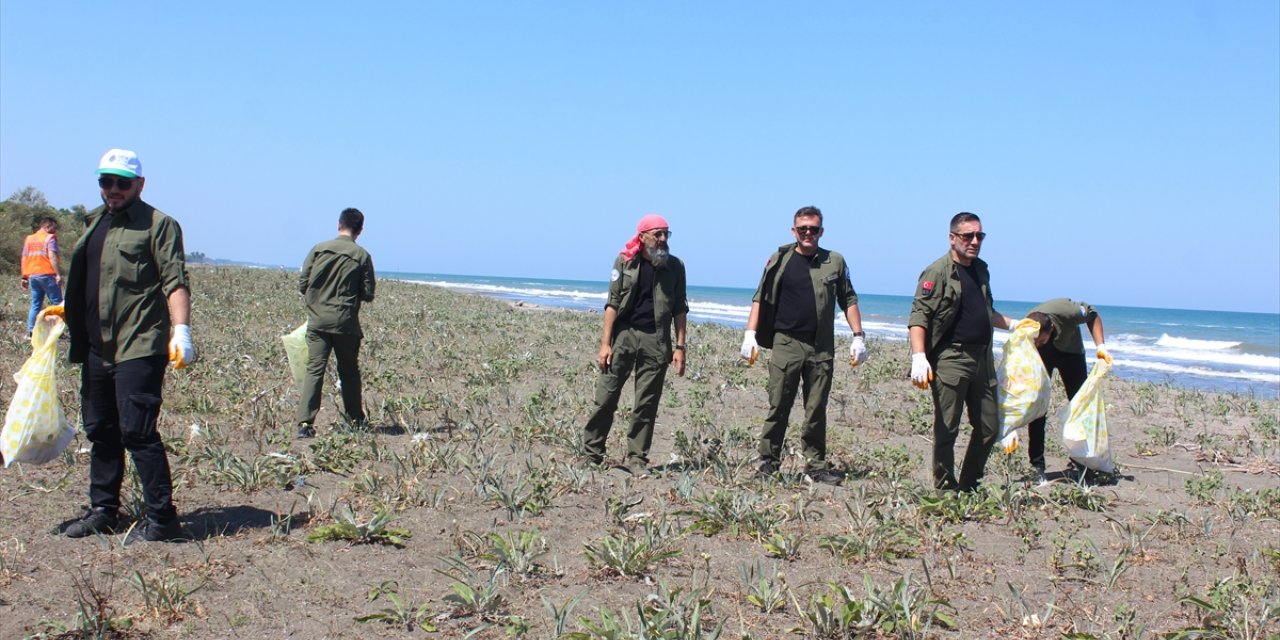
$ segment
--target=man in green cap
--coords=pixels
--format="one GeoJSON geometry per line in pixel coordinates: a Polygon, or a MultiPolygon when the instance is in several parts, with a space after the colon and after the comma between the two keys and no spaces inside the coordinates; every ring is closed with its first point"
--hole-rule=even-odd
{"type": "Polygon", "coordinates": [[[807,476],[818,483],[839,484],[844,476],[831,468],[826,451],[826,411],[833,373],[835,308],[839,305],[853,334],[850,352],[853,367],[865,361],[867,353],[856,292],[851,283],[848,266],[841,254],[818,246],[823,232],[823,214],[817,207],[807,206],[794,213],[792,232],[796,242],[779,247],[769,259],[753,299],[740,354],[753,363],[760,345],[770,349],[768,390],[770,409],[763,426],[759,444],[760,465],[757,475],[765,479],[779,474],[785,436],[798,389],[803,386],[804,423],[801,436],[807,476]]]}
{"type": "Polygon", "coordinates": [[[635,234],[614,261],[603,318],[603,325],[596,363],[601,373],[595,389],[594,408],[582,432],[582,443],[587,464],[598,465],[604,462],[605,446],[624,385],[631,374],[635,374],[635,396],[628,435],[627,471],[638,477],[647,474],[650,448],[665,376],[669,366],[674,365],[677,375],[684,376],[687,317],[686,278],[684,263],[669,252],[670,227],[662,216],[650,214],[641,218],[635,234]]]}
{"type": "Polygon", "coordinates": [[[375,275],[371,255],[355,241],[363,231],[364,215],[357,208],[347,208],[342,211],[338,220],[338,237],[314,246],[305,260],[299,276],[299,290],[303,294],[308,314],[307,334],[308,358],[297,415],[299,439],[315,436],[314,423],[321,401],[321,389],[330,352],[334,353],[346,419],[355,427],[364,428],[366,419],[362,404],[362,383],[358,360],[362,334],[359,316],[362,303],[374,301],[375,275]]]}
{"type": "Polygon", "coordinates": [[[916,387],[931,389],[935,409],[932,471],[935,487],[944,490],[974,491],[983,477],[987,459],[999,435],[996,373],[992,347],[993,327],[1008,329],[1013,321],[994,310],[987,264],[977,257],[986,237],[979,216],[963,211],[952,217],[949,234],[950,251],[925,268],[920,275],[908,323],[911,355],[911,378],[916,387]],[[958,480],[954,468],[954,444],[958,436],[960,420],[966,407],[973,430],[958,480]]]}
{"type": "MultiPolygon", "coordinates": [[[[1111,359],[1106,347],[1103,323],[1099,314],[1090,304],[1066,298],[1057,298],[1045,302],[1035,307],[1025,316],[1041,324],[1035,343],[1040,356],[1049,376],[1056,370],[1063,382],[1068,399],[1073,398],[1087,378],[1084,346],[1079,325],[1087,323],[1094,343],[1097,358],[1110,363],[1111,359]]],[[[1046,417],[1042,416],[1028,424],[1029,443],[1028,450],[1030,462],[1035,471],[1037,482],[1046,482],[1044,453],[1046,417]]]]}

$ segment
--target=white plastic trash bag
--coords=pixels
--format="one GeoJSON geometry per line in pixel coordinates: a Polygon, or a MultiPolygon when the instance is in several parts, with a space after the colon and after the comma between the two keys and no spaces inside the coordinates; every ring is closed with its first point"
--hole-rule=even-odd
{"type": "Polygon", "coordinates": [[[306,341],[307,323],[305,322],[288,335],[282,336],[282,339],[288,360],[291,373],[296,386],[300,387],[305,376],[308,354],[306,341]]]}
{"type": "Polygon", "coordinates": [[[57,396],[56,374],[57,370],[57,342],[66,328],[61,316],[62,306],[54,306],[42,311],[33,329],[32,340],[33,353],[14,376],[17,386],[8,408],[0,438],[0,445],[6,468],[15,462],[43,464],[55,459],[67,446],[75,436],[75,430],[67,422],[57,396]]]}
{"type": "Polygon", "coordinates": [[[1006,453],[1012,453],[1019,445],[1017,429],[1047,415],[1051,396],[1050,377],[1035,346],[1035,340],[1040,330],[1040,324],[1034,320],[1023,319],[1014,326],[1011,336],[1004,346],[1002,358],[997,368],[998,395],[1001,426],[1001,445],[1006,453]]]}
{"type": "Polygon", "coordinates": [[[1063,441],[1071,459],[1092,470],[1113,474],[1115,469],[1109,445],[1108,432],[1105,417],[1105,405],[1102,392],[1104,380],[1111,367],[1105,360],[1099,359],[1080,389],[1068,405],[1061,410],[1060,419],[1063,425],[1063,441]]]}

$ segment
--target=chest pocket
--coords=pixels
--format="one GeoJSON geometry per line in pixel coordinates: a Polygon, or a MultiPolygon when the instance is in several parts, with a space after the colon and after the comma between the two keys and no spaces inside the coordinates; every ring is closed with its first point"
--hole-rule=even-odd
{"type": "Polygon", "coordinates": [[[155,282],[157,278],[154,262],[146,235],[126,232],[117,244],[116,265],[115,279],[118,285],[129,289],[139,289],[146,283],[155,282]]]}

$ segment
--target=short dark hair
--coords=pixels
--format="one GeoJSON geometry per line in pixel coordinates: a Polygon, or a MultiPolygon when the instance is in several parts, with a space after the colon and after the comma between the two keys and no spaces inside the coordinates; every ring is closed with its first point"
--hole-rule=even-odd
{"type": "Polygon", "coordinates": [[[978,215],[968,212],[961,212],[952,217],[950,224],[950,231],[955,233],[958,229],[960,224],[966,222],[982,222],[978,215]]]}
{"type": "Polygon", "coordinates": [[[793,217],[793,225],[795,224],[795,220],[797,220],[801,217],[810,217],[815,216],[819,218],[819,224],[823,224],[823,214],[819,208],[812,206],[805,206],[796,211],[793,217]]]}
{"type": "Polygon", "coordinates": [[[1027,314],[1026,318],[1037,322],[1040,326],[1039,334],[1047,331],[1052,332],[1053,330],[1053,326],[1048,316],[1041,312],[1034,311],[1027,314]]]}
{"type": "Polygon", "coordinates": [[[344,228],[358,234],[362,232],[364,221],[364,214],[359,210],[355,208],[347,208],[341,211],[339,219],[339,225],[344,228]]]}
{"type": "Polygon", "coordinates": [[[49,216],[41,216],[37,222],[37,228],[42,228],[47,225],[50,225],[54,231],[58,230],[60,225],[56,218],[49,216]]]}

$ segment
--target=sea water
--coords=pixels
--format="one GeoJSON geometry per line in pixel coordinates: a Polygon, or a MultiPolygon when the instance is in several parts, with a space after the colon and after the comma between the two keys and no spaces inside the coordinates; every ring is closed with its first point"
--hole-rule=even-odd
{"type": "MultiPolygon", "coordinates": [[[[1280,314],[1164,309],[1095,305],[1104,321],[1107,347],[1114,359],[1113,374],[1126,379],[1191,388],[1249,394],[1270,398],[1280,396],[1280,314]]],[[[425,283],[454,290],[555,307],[598,311],[604,306],[607,282],[408,273],[388,273],[381,276],[425,283]]],[[[908,296],[859,294],[859,306],[868,339],[900,344],[905,379],[908,366],[906,325],[912,301],[908,296]]],[[[691,321],[715,323],[737,328],[744,328],[754,291],[745,288],[689,286],[688,293],[691,321]]],[[[997,310],[1015,319],[1023,317],[1037,302],[996,301],[997,310]]],[[[1087,328],[1082,326],[1088,358],[1092,362],[1093,351],[1087,328]]],[[[995,340],[998,350],[1010,334],[997,329],[995,340]]],[[[836,321],[838,335],[850,333],[843,321],[836,321]]]]}

